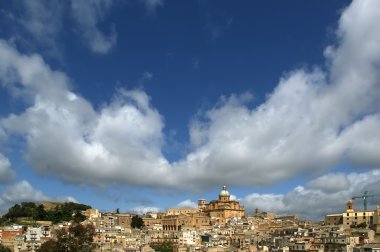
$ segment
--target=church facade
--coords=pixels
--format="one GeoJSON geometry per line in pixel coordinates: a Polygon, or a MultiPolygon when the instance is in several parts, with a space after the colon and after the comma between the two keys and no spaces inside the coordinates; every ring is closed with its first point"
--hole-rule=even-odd
{"type": "Polygon", "coordinates": [[[145,226],[152,227],[156,225],[161,225],[163,230],[176,231],[184,229],[182,228],[190,227],[205,228],[209,227],[214,223],[225,224],[230,218],[237,217],[243,217],[245,214],[245,210],[244,206],[241,206],[237,200],[232,200],[226,186],[223,186],[219,194],[219,198],[217,200],[213,200],[208,203],[203,199],[198,200],[198,208],[176,208],[168,209],[167,213],[158,218],[143,218],[145,226]]]}
{"type": "Polygon", "coordinates": [[[217,200],[213,200],[208,203],[203,199],[198,200],[198,207],[201,212],[207,213],[210,217],[216,219],[220,219],[223,223],[227,219],[234,217],[243,217],[245,214],[245,209],[243,205],[242,207],[237,200],[232,200],[226,186],[223,186],[219,194],[219,198],[217,200]]]}

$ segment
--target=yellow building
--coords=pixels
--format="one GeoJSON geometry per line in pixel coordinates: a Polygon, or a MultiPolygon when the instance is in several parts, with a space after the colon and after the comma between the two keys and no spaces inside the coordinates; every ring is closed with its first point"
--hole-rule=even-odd
{"type": "Polygon", "coordinates": [[[176,215],[187,214],[191,214],[199,212],[199,209],[189,208],[170,208],[169,210],[168,208],[167,215],[176,215]]]}
{"type": "Polygon", "coordinates": [[[196,213],[166,216],[165,218],[161,219],[162,226],[164,231],[177,231],[181,230],[186,227],[187,228],[192,227],[203,228],[207,228],[210,226],[210,222],[211,220],[209,215],[205,213],[201,212],[196,213]]]}
{"type": "Polygon", "coordinates": [[[352,224],[353,225],[357,225],[362,223],[366,223],[368,228],[371,224],[372,226],[373,222],[374,211],[367,210],[361,211],[355,211],[354,206],[353,200],[349,200],[347,203],[346,207],[346,211],[343,215],[343,227],[346,228],[350,228],[352,224]]]}
{"type": "Polygon", "coordinates": [[[198,200],[198,207],[202,212],[207,213],[210,217],[215,219],[219,219],[220,222],[225,223],[227,219],[234,217],[243,217],[245,214],[245,210],[244,206],[240,206],[239,201],[230,199],[230,194],[228,191],[226,186],[223,186],[222,190],[220,191],[218,200],[213,200],[208,203],[203,199],[198,200]]]}
{"type": "Polygon", "coordinates": [[[376,234],[380,234],[380,205],[377,205],[376,210],[374,214],[374,227],[376,234]]]}
{"type": "Polygon", "coordinates": [[[342,213],[340,214],[329,214],[325,216],[325,225],[330,226],[342,225],[343,223],[343,215],[342,213]]]}
{"type": "Polygon", "coordinates": [[[243,217],[245,214],[245,208],[240,205],[238,201],[229,199],[231,198],[226,186],[223,186],[222,190],[220,191],[218,200],[213,200],[208,203],[203,199],[199,199],[198,208],[193,209],[189,208],[176,209],[174,208],[168,210],[166,215],[156,219],[154,218],[144,218],[144,225],[151,227],[155,225],[162,225],[162,229],[165,231],[176,231],[181,230],[186,227],[208,228],[213,222],[217,222],[223,224],[233,217],[243,217]]]}
{"type": "Polygon", "coordinates": [[[86,218],[91,220],[100,218],[101,216],[101,214],[98,209],[92,208],[88,209],[85,212],[85,214],[86,218]]]}

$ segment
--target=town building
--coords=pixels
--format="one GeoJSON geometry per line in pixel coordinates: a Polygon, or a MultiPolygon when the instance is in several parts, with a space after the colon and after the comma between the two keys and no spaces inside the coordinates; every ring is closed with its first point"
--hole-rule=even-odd
{"type": "Polygon", "coordinates": [[[376,234],[380,234],[380,206],[379,204],[376,208],[376,211],[374,212],[373,227],[376,233],[376,234]]]}
{"type": "Polygon", "coordinates": [[[367,228],[368,227],[372,226],[373,222],[374,211],[366,210],[362,210],[356,211],[354,208],[354,204],[352,200],[348,200],[346,207],[346,211],[343,215],[343,227],[346,228],[350,228],[350,227],[365,223],[367,228]]]}
{"type": "Polygon", "coordinates": [[[213,200],[208,203],[207,204],[205,199],[199,199],[198,204],[198,208],[203,212],[208,214],[211,218],[218,219],[220,223],[225,223],[227,219],[234,217],[243,217],[245,214],[245,210],[244,206],[240,206],[239,201],[230,199],[230,194],[228,191],[226,186],[223,186],[221,191],[220,191],[218,200],[213,200]]]}
{"type": "Polygon", "coordinates": [[[187,214],[191,214],[199,212],[199,209],[195,208],[170,208],[169,210],[168,208],[167,215],[176,215],[187,214]]]}
{"type": "Polygon", "coordinates": [[[343,215],[342,213],[340,214],[329,214],[325,216],[325,225],[330,226],[338,225],[342,225],[343,223],[343,215]]]}

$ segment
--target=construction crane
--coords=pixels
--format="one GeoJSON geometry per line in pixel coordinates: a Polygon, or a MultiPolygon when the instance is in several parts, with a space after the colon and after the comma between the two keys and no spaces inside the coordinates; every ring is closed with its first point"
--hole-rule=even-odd
{"type": "Polygon", "coordinates": [[[367,209],[367,199],[370,197],[376,197],[380,196],[380,195],[372,195],[368,194],[368,191],[365,191],[363,195],[357,196],[353,196],[352,199],[353,200],[360,198],[362,198],[363,199],[364,211],[368,210],[367,209]]]}

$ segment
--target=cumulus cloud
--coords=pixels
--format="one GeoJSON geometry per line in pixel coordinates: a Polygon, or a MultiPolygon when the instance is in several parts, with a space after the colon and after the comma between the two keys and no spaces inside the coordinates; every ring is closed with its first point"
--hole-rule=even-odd
{"type": "MultiPolygon", "coordinates": [[[[360,195],[365,191],[375,192],[379,189],[380,175],[380,170],[372,170],[367,172],[343,174],[339,173],[331,173],[317,178],[311,181],[305,186],[298,186],[285,194],[258,194],[256,193],[245,196],[241,201],[251,213],[256,207],[261,211],[271,211],[280,214],[299,214],[302,218],[321,219],[325,215],[331,213],[342,213],[345,209],[346,203],[355,195],[360,195]],[[334,178],[338,186],[334,188],[331,184],[334,178]],[[342,184],[345,185],[343,190],[342,184]],[[349,186],[346,187],[346,182],[349,186]]],[[[357,209],[363,209],[363,201],[359,199],[355,201],[357,209]]],[[[369,209],[373,209],[379,200],[370,202],[369,209]]]]}
{"type": "Polygon", "coordinates": [[[14,178],[15,174],[15,173],[11,168],[11,164],[9,160],[2,154],[0,152],[0,182],[5,183],[3,182],[7,182],[14,178]]]}
{"type": "MultiPolygon", "coordinates": [[[[26,144],[25,157],[37,172],[53,174],[70,183],[85,183],[100,186],[127,183],[131,185],[175,187],[197,189],[224,184],[265,186],[302,174],[320,176],[344,161],[353,166],[375,168],[380,166],[380,158],[376,152],[380,147],[380,136],[377,129],[380,125],[380,113],[378,105],[380,101],[380,34],[376,31],[380,22],[380,1],[354,1],[342,14],[337,31],[338,43],[325,49],[326,70],[316,67],[312,69],[297,69],[288,73],[281,78],[278,85],[263,104],[253,109],[248,106],[251,94],[224,96],[216,106],[193,119],[190,126],[191,151],[184,159],[171,163],[162,155],[164,119],[151,104],[149,96],[142,90],[118,90],[113,100],[97,111],[87,100],[71,91],[69,77],[61,72],[52,70],[38,55],[23,55],[3,41],[0,44],[0,83],[11,91],[14,96],[25,98],[30,106],[21,114],[13,114],[1,120],[0,124],[7,134],[24,135],[26,144]]],[[[348,178],[344,181],[344,175],[335,174],[335,178],[341,181],[333,186],[326,176],[294,190],[293,195],[327,195],[327,201],[334,195],[348,190],[346,186],[354,182],[348,178]],[[321,187],[324,182],[329,186],[321,187]]],[[[89,28],[96,27],[97,21],[112,4],[108,1],[94,1],[87,11],[91,13],[99,9],[97,18],[84,15],[89,28]]],[[[286,195],[267,195],[268,201],[284,198],[274,209],[286,209],[286,195]]],[[[72,8],[85,11],[80,3],[72,8]]]]}
{"type": "Polygon", "coordinates": [[[71,196],[62,196],[55,198],[55,201],[62,202],[68,202],[79,203],[77,199],[71,196]]]}
{"type": "Polygon", "coordinates": [[[50,199],[40,191],[32,187],[27,181],[24,180],[8,187],[5,191],[1,196],[2,200],[12,203],[16,203],[26,201],[42,201],[50,199]]]}
{"type": "Polygon", "coordinates": [[[198,204],[194,202],[189,199],[185,200],[181,202],[176,205],[176,208],[197,208],[198,206],[198,204]]]}
{"type": "Polygon", "coordinates": [[[98,29],[98,25],[104,18],[104,17],[111,7],[113,2],[112,0],[94,0],[92,1],[71,1],[72,14],[75,20],[79,26],[80,32],[88,45],[93,52],[102,54],[107,53],[115,46],[117,38],[117,34],[114,26],[112,25],[108,35],[98,29]]]}
{"type": "Polygon", "coordinates": [[[195,118],[190,126],[190,137],[195,148],[183,161],[177,163],[190,182],[197,181],[201,177],[202,183],[219,184],[227,177],[230,184],[239,184],[264,186],[302,174],[315,175],[321,174],[338,165],[344,160],[355,166],[375,168],[380,166],[380,159],[376,152],[380,146],[380,136],[376,130],[380,125],[379,117],[380,81],[380,37],[376,30],[376,25],[379,21],[379,1],[355,1],[342,13],[337,34],[340,43],[329,48],[327,55],[327,71],[317,67],[310,69],[297,69],[284,75],[277,86],[264,103],[251,110],[245,100],[235,95],[222,99],[218,105],[202,114],[201,118],[195,118]]]}
{"type": "Polygon", "coordinates": [[[144,185],[161,185],[165,183],[170,183],[170,175],[168,171],[168,162],[162,157],[161,150],[163,139],[162,132],[163,124],[161,116],[150,104],[149,98],[144,92],[137,90],[119,90],[112,101],[96,112],[88,101],[70,91],[70,85],[69,78],[61,72],[52,71],[38,55],[25,56],[20,54],[3,40],[0,44],[0,80],[3,85],[13,90],[12,93],[27,99],[32,105],[22,113],[18,115],[13,114],[1,120],[0,124],[8,134],[20,134],[26,136],[26,158],[39,173],[50,173],[60,176],[63,180],[75,183],[87,183],[95,185],[109,185],[115,183],[126,183],[144,185]],[[156,178],[166,178],[164,182],[156,178]]]}
{"type": "Polygon", "coordinates": [[[158,212],[162,212],[162,209],[157,207],[151,206],[137,206],[139,207],[132,208],[131,211],[137,214],[144,214],[148,212],[152,212],[156,213],[158,212]]]}
{"type": "Polygon", "coordinates": [[[0,196],[0,210],[2,213],[6,212],[9,208],[15,204],[23,202],[34,202],[49,201],[78,202],[72,197],[66,197],[52,198],[44,194],[40,191],[36,189],[26,181],[24,180],[19,182],[12,185],[8,186],[0,196]]]}
{"type": "Polygon", "coordinates": [[[327,174],[308,182],[307,187],[311,189],[318,190],[320,190],[326,193],[334,193],[349,189],[350,185],[350,183],[346,175],[342,173],[337,173],[333,174],[327,174]]]}

